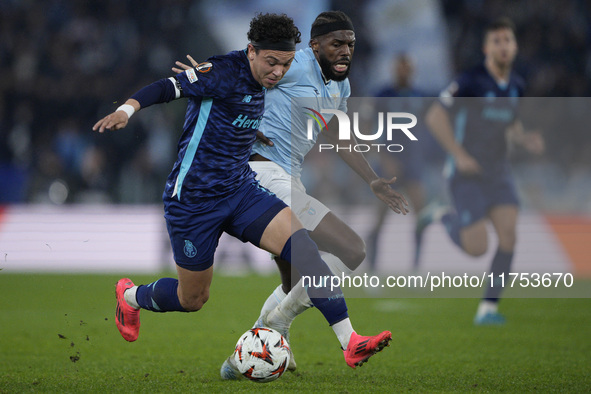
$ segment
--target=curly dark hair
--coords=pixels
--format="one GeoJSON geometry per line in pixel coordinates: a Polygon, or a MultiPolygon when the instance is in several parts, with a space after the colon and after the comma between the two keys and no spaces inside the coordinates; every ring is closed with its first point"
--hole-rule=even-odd
{"type": "Polygon", "coordinates": [[[296,44],[301,42],[301,33],[295,25],[293,19],[284,14],[279,14],[267,13],[265,14],[259,13],[250,21],[250,29],[246,37],[252,42],[264,41],[277,42],[284,40],[295,39],[296,44]]]}

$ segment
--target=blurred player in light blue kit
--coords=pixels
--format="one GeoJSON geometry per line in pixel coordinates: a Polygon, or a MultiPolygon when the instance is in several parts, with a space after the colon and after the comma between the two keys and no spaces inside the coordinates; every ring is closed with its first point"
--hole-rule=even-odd
{"type": "MultiPolygon", "coordinates": [[[[432,105],[427,114],[427,123],[432,133],[449,155],[445,169],[455,210],[448,210],[430,203],[420,215],[419,222],[421,232],[433,220],[441,220],[453,242],[469,255],[479,256],[485,253],[488,247],[486,223],[490,220],[498,237],[498,247],[490,267],[490,272],[496,277],[500,274],[510,272],[516,241],[516,225],[519,204],[507,155],[507,135],[513,143],[521,144],[532,153],[543,153],[544,145],[541,135],[537,133],[525,133],[518,117],[519,97],[523,96],[524,82],[512,69],[517,50],[514,24],[508,19],[502,18],[493,22],[486,28],[483,43],[484,63],[469,71],[462,74],[441,93],[440,100],[432,105]]],[[[497,280],[487,286],[473,322],[479,325],[504,323],[504,318],[498,311],[498,303],[502,290],[497,280]]]]}
{"type": "MultiPolygon", "coordinates": [[[[328,11],[318,15],[311,28],[311,39],[308,48],[297,52],[291,68],[282,81],[269,91],[265,100],[266,111],[260,130],[274,145],[259,143],[254,145],[250,165],[257,174],[257,179],[291,207],[321,251],[328,252],[322,256],[333,273],[338,276],[351,274],[365,258],[365,244],[358,234],[332,212],[324,204],[308,194],[300,179],[304,157],[315,145],[320,132],[333,144],[338,144],[337,120],[325,114],[328,128],[314,127],[313,139],[308,139],[306,126],[308,119],[306,108],[292,110],[299,104],[310,105],[312,110],[333,109],[347,112],[347,100],[351,93],[348,78],[355,46],[354,28],[348,16],[341,11],[328,11]],[[300,102],[297,98],[307,98],[300,102]]],[[[270,326],[289,336],[289,328],[295,317],[312,306],[300,280],[290,289],[295,280],[284,275],[281,285],[269,296],[262,309],[257,324],[270,326]]],[[[370,166],[362,153],[339,151],[340,157],[367,182],[374,194],[388,207],[397,213],[407,214],[406,199],[390,187],[395,178],[389,180],[379,177],[370,166]]],[[[279,267],[289,267],[279,258],[275,258],[279,267]]],[[[295,361],[292,357],[290,368],[295,368],[295,361]]],[[[289,270],[283,269],[284,274],[289,270]]]]}

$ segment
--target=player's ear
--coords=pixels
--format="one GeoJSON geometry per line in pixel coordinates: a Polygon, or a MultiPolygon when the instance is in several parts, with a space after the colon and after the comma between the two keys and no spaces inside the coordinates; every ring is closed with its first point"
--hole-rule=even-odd
{"type": "Polygon", "coordinates": [[[313,38],[314,39],[310,39],[309,44],[309,45],[313,51],[314,52],[316,53],[318,50],[319,43],[317,39],[313,38]]]}
{"type": "Polygon", "coordinates": [[[255,56],[256,54],[256,50],[253,45],[249,43],[247,47],[247,55],[250,61],[254,61],[255,56]]]}

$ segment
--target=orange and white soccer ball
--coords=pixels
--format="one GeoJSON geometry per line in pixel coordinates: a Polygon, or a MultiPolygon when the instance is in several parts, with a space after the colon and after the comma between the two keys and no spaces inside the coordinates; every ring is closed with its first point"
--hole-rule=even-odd
{"type": "Polygon", "coordinates": [[[290,353],[289,345],[283,336],[275,330],[263,327],[261,328],[253,328],[243,334],[237,342],[233,356],[236,365],[241,374],[252,381],[259,382],[270,382],[279,378],[285,371],[289,363],[290,353]]]}

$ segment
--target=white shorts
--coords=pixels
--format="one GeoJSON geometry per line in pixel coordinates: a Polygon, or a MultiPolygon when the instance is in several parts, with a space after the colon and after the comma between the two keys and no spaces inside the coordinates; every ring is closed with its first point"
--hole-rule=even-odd
{"type": "Polygon", "coordinates": [[[251,167],[257,174],[256,178],[262,186],[266,188],[291,207],[292,210],[307,230],[313,231],[324,217],[330,210],[326,206],[316,199],[308,195],[300,179],[292,177],[282,167],[275,163],[270,161],[249,161],[251,167]]]}

